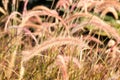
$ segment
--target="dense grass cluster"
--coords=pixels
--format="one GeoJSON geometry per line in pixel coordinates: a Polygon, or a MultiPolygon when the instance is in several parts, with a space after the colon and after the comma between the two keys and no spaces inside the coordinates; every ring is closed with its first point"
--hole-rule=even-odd
{"type": "Polygon", "coordinates": [[[28,0],[24,0],[24,5],[22,13],[18,12],[19,4],[20,0],[13,0],[10,2],[6,0],[2,0],[3,5],[0,9],[0,80],[120,80],[120,22],[120,2],[117,0],[60,0],[55,4],[54,4],[55,0],[52,0],[53,4],[52,2],[51,8],[46,7],[41,5],[36,6],[29,10],[27,8],[28,0]],[[9,11],[8,6],[12,6],[9,11]],[[54,8],[53,5],[57,5],[54,8]]]}

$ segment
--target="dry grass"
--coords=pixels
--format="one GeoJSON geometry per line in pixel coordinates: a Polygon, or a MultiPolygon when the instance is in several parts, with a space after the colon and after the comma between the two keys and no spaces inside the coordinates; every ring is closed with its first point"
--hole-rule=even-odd
{"type": "Polygon", "coordinates": [[[8,6],[9,1],[7,2],[4,0],[1,2],[4,3],[3,7],[0,7],[0,11],[1,15],[0,20],[0,73],[0,80],[17,80],[15,79],[22,80],[120,80],[120,47],[119,42],[120,44],[120,37],[119,30],[115,28],[116,19],[119,19],[120,2],[116,0],[77,0],[59,0],[54,9],[50,9],[44,6],[36,6],[32,9],[28,11],[26,7],[28,3],[28,0],[24,0],[25,3],[23,9],[22,13],[17,12],[19,0],[18,1],[12,0],[13,4],[11,4],[13,7],[11,13],[6,6],[8,6]],[[111,20],[106,21],[105,18],[109,16],[111,20]],[[114,15],[108,15],[108,13],[112,13],[114,15]],[[109,21],[113,20],[114,24],[112,23],[109,21]]]}

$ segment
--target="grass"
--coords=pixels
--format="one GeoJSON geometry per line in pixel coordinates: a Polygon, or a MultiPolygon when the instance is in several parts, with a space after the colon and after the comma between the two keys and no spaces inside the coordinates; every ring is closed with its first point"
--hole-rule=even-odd
{"type": "Polygon", "coordinates": [[[100,0],[63,0],[59,0],[54,8],[52,9],[40,5],[36,6],[32,9],[28,10],[27,9],[28,0],[24,0],[24,5],[22,13],[18,12],[18,6],[20,1],[12,0],[12,4],[9,4],[12,8],[11,11],[6,7],[10,1],[6,2],[3,0],[3,7],[0,7],[0,11],[1,15],[0,20],[0,74],[0,80],[120,80],[120,45],[119,20],[120,2],[116,0],[112,1],[100,0]],[[110,5],[113,5],[112,9],[110,5]]]}

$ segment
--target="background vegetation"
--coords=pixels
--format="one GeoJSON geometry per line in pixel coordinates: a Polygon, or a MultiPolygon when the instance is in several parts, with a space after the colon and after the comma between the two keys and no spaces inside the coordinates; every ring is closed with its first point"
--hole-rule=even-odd
{"type": "Polygon", "coordinates": [[[120,80],[120,44],[119,46],[120,40],[120,26],[119,28],[120,22],[120,4],[119,0],[57,0],[59,1],[51,0],[51,6],[46,7],[42,5],[32,6],[28,6],[31,2],[27,0],[1,0],[0,15],[0,80],[120,80]],[[23,8],[19,7],[23,4],[23,8]]]}

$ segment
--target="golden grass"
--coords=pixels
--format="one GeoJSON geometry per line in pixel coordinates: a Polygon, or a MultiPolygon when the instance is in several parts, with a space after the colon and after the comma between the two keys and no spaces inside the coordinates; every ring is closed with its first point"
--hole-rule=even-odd
{"type": "Polygon", "coordinates": [[[0,12],[3,14],[0,18],[0,47],[0,80],[17,80],[15,79],[22,80],[120,80],[120,51],[120,35],[113,25],[108,24],[102,17],[110,16],[106,14],[110,12],[113,14],[114,18],[111,18],[115,21],[119,18],[118,11],[119,13],[120,2],[116,0],[88,0],[59,0],[54,9],[50,9],[44,6],[35,6],[32,10],[27,10],[28,0],[24,0],[25,3],[23,8],[23,12],[21,13],[18,12],[17,9],[18,4],[14,4],[20,2],[18,1],[12,0],[15,8],[9,15],[8,10],[6,6],[8,6],[9,1],[7,2],[4,0],[1,2],[6,3],[0,8],[0,12]],[[64,14],[60,15],[59,14],[61,10],[64,14]],[[105,35],[101,35],[104,31],[105,35]]]}

